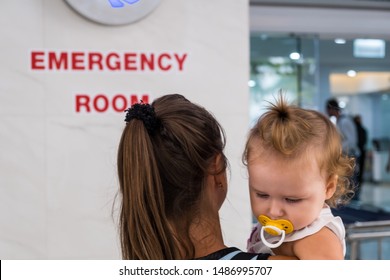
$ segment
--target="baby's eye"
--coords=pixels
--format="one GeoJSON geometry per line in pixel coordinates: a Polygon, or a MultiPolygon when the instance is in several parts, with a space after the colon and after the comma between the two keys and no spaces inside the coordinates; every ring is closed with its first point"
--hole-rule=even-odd
{"type": "Polygon", "coordinates": [[[297,203],[301,201],[301,199],[291,198],[286,198],[285,200],[290,203],[297,203]]]}
{"type": "Polygon", "coordinates": [[[268,198],[269,196],[270,195],[260,193],[256,193],[256,196],[260,198],[268,198]]]}

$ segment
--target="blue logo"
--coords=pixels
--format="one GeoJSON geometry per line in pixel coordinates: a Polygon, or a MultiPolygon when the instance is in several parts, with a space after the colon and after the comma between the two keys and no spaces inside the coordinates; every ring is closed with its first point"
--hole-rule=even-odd
{"type": "Polygon", "coordinates": [[[131,5],[132,4],[134,4],[140,1],[141,0],[108,0],[110,4],[113,8],[120,8],[124,7],[125,4],[122,2],[124,2],[131,5]]]}

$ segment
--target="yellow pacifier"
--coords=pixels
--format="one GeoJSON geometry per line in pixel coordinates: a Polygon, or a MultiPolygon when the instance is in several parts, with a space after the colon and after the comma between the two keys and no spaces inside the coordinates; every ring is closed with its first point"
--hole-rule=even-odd
{"type": "Polygon", "coordinates": [[[291,222],[287,220],[283,219],[273,220],[268,217],[264,215],[259,215],[258,220],[263,227],[261,229],[260,236],[263,243],[270,248],[275,248],[281,245],[285,239],[285,235],[291,233],[293,230],[293,226],[291,222]],[[277,236],[281,235],[281,239],[277,242],[275,243],[271,243],[266,240],[264,236],[264,231],[271,235],[277,236]]]}

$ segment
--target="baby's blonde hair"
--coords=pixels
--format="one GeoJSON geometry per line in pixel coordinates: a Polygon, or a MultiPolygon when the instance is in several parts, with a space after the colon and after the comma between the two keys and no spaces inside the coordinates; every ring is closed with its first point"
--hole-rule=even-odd
{"type": "Polygon", "coordinates": [[[254,152],[265,159],[270,155],[279,157],[285,160],[293,160],[302,158],[304,156],[315,156],[321,172],[325,175],[328,180],[338,174],[338,180],[336,192],[331,198],[325,202],[332,207],[346,203],[353,195],[353,185],[350,179],[355,164],[354,159],[344,155],[342,151],[340,134],[334,124],[323,114],[314,110],[303,109],[288,103],[281,93],[275,104],[271,103],[266,113],[261,116],[250,132],[243,155],[243,161],[246,166],[254,152]]]}

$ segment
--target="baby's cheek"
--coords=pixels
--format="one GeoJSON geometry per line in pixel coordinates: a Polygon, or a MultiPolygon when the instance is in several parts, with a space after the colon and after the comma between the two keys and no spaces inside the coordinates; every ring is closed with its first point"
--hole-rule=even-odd
{"type": "Polygon", "coordinates": [[[253,212],[257,211],[255,212],[259,211],[259,204],[258,200],[257,202],[255,198],[251,196],[250,201],[252,210],[253,212]]]}
{"type": "Polygon", "coordinates": [[[259,215],[264,214],[263,211],[262,207],[257,204],[253,204],[252,207],[252,211],[253,213],[256,217],[256,219],[259,215]]]}
{"type": "Polygon", "coordinates": [[[292,222],[294,226],[294,230],[299,230],[304,228],[309,225],[313,222],[313,219],[309,218],[310,217],[306,217],[303,215],[299,215],[301,216],[296,217],[298,216],[293,217],[290,221],[292,222]]]}

